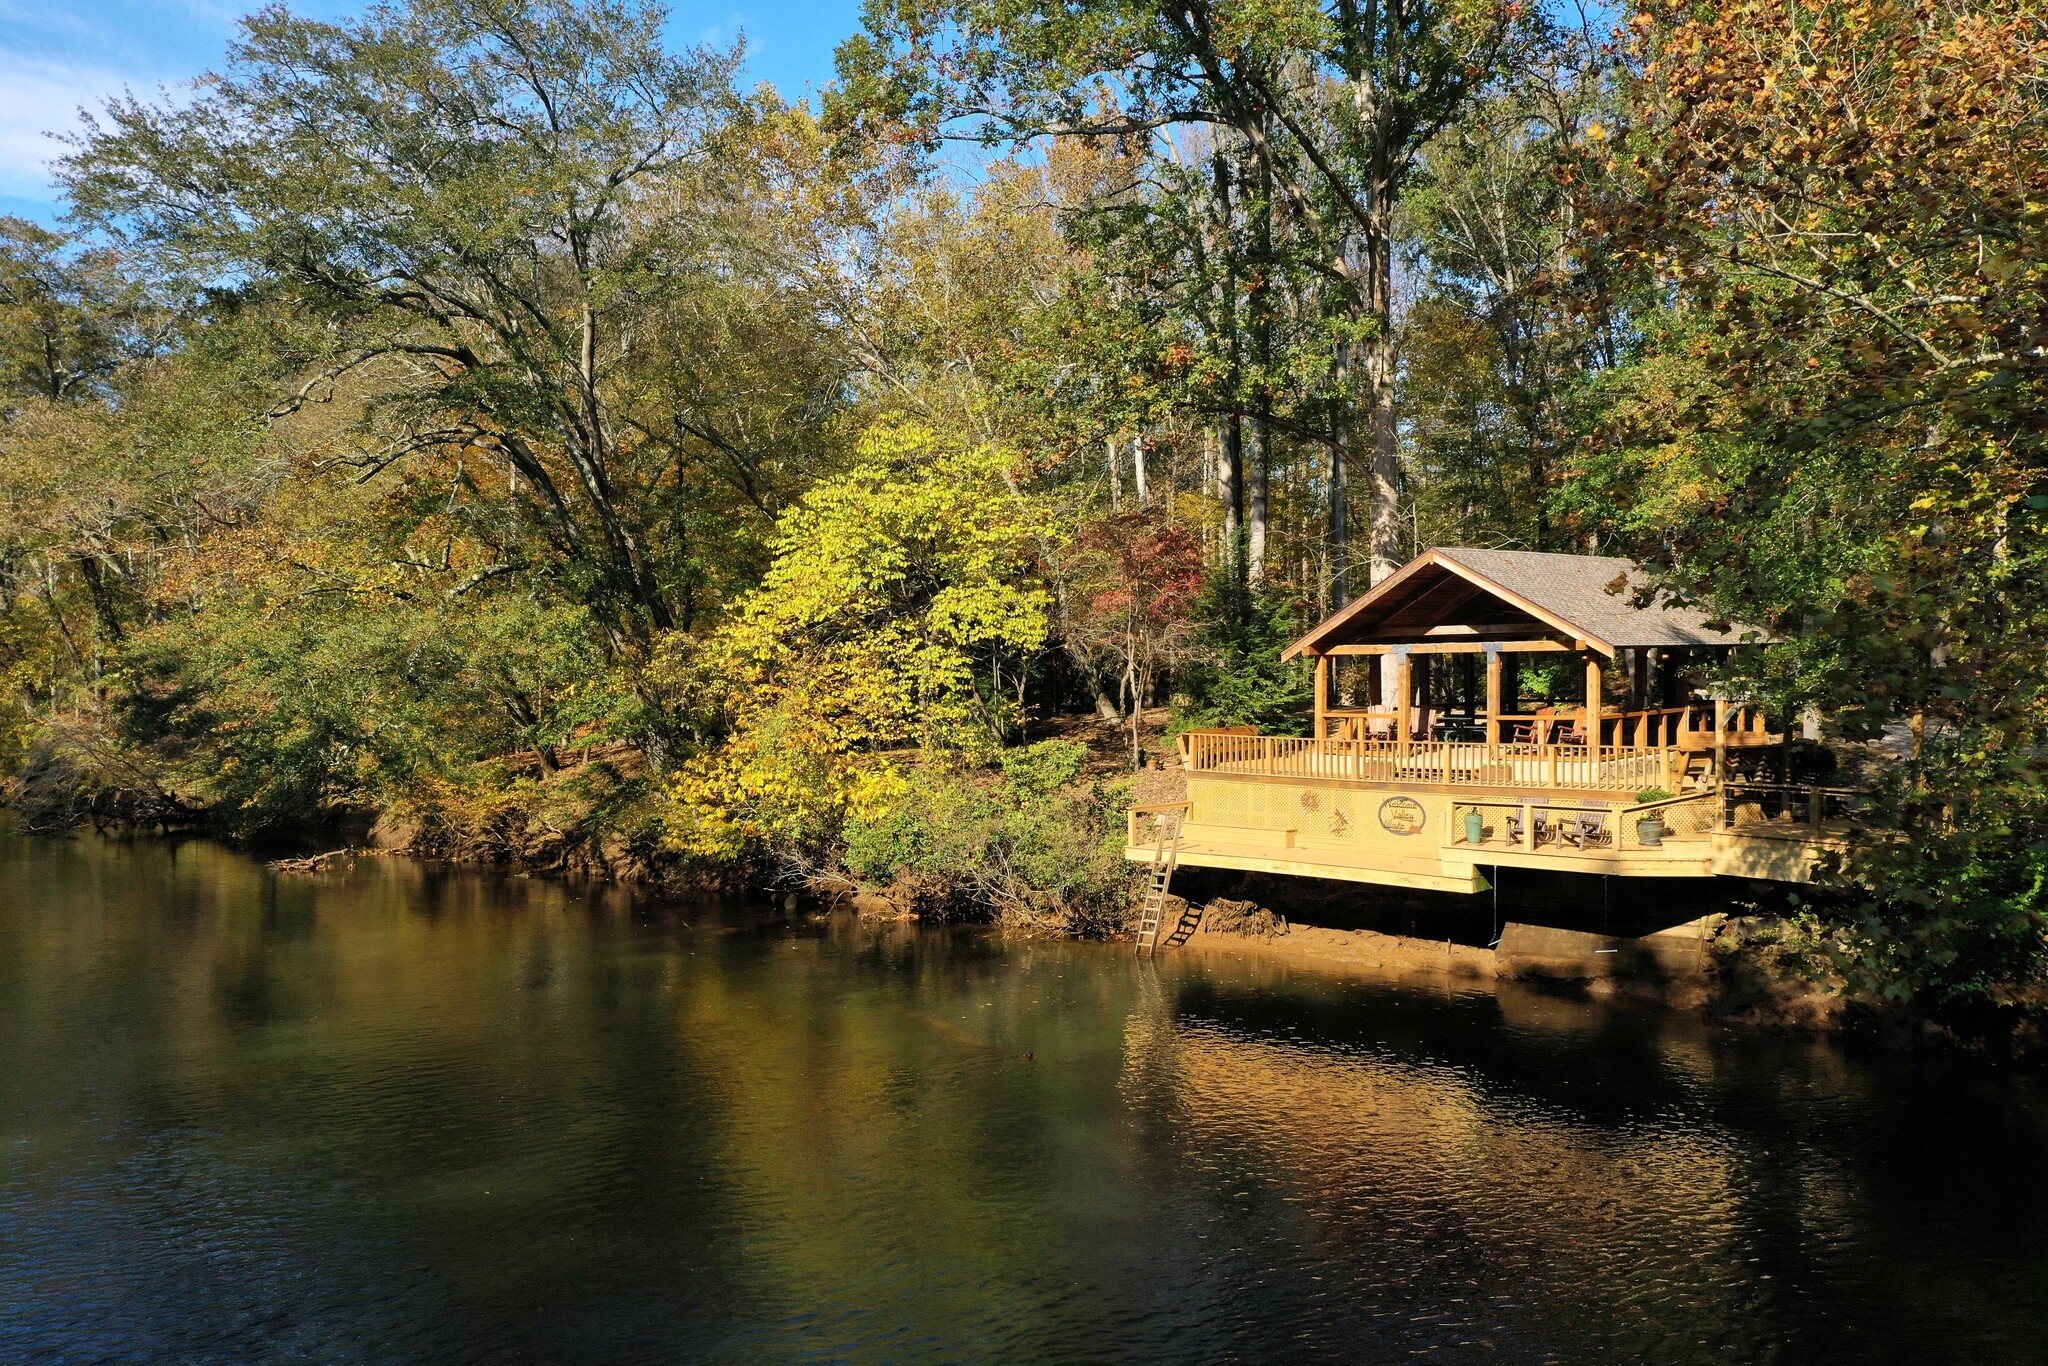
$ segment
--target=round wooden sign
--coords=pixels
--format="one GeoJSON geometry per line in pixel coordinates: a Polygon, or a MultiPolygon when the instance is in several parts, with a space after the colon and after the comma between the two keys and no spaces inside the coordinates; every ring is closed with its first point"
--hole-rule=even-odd
{"type": "Polygon", "coordinates": [[[1422,804],[1409,797],[1397,796],[1386,800],[1380,804],[1378,815],[1381,826],[1391,833],[1404,836],[1421,833],[1426,823],[1426,811],[1422,804]]]}

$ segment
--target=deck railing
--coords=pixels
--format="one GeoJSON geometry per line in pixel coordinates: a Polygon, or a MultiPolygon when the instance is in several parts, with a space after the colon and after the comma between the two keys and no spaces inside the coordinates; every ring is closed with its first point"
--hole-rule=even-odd
{"type": "MultiPolygon", "coordinates": [[[[1684,706],[1604,713],[1600,721],[1602,749],[1676,748],[1682,751],[1707,752],[1717,748],[1717,706],[1697,703],[1684,706]]],[[[1541,743],[1571,735],[1584,744],[1584,710],[1570,707],[1547,707],[1528,712],[1503,712],[1491,718],[1499,743],[1541,743]]],[[[1328,739],[1393,741],[1401,720],[1393,710],[1334,706],[1324,712],[1328,739]]],[[[1736,750],[1778,743],[1782,736],[1769,730],[1763,708],[1752,703],[1728,703],[1720,709],[1719,746],[1736,750]]],[[[1486,714],[1438,713],[1433,718],[1466,729],[1487,727],[1486,714]]],[[[1426,713],[1411,713],[1410,724],[1419,730],[1426,713]]],[[[1418,743],[1430,738],[1418,733],[1412,737],[1418,743]]]]}
{"type": "Polygon", "coordinates": [[[1175,827],[1174,823],[1185,819],[1191,808],[1189,801],[1141,804],[1127,808],[1127,844],[1133,847],[1155,843],[1160,837],[1162,828],[1170,834],[1175,827]]]}
{"type": "Polygon", "coordinates": [[[1869,795],[1854,789],[1813,785],[1781,784],[1733,780],[1719,789],[1722,828],[1734,829],[1755,825],[1797,825],[1811,828],[1853,821],[1869,795]]]}
{"type": "Polygon", "coordinates": [[[1664,747],[1605,746],[1597,752],[1583,744],[1494,744],[1466,741],[1351,739],[1347,740],[1267,736],[1245,731],[1190,731],[1181,736],[1182,759],[1189,772],[1495,787],[1536,787],[1554,789],[1628,790],[1675,784],[1675,750],[1664,747]]]}
{"type": "Polygon", "coordinates": [[[1460,799],[1451,803],[1445,847],[1471,850],[1561,854],[1629,852],[1666,848],[1669,840],[1682,848],[1687,840],[1700,840],[1721,826],[1720,793],[1709,791],[1654,802],[1634,804],[1532,800],[1460,799]],[[1480,839],[1471,841],[1467,813],[1480,816],[1480,839]],[[1645,840],[1644,823],[1654,815],[1659,831],[1645,840]]]}

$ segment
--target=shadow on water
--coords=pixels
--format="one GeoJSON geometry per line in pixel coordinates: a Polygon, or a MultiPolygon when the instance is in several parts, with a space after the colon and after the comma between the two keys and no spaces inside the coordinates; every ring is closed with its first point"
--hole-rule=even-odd
{"type": "Polygon", "coordinates": [[[1269,966],[924,929],[372,859],[319,877],[283,877],[211,844],[0,839],[0,1361],[1383,1361],[1415,1355],[1533,1362],[2030,1360],[2048,1339],[2048,1103],[2038,1077],[1965,1061],[1866,1054],[1827,1040],[1748,1036],[1671,1013],[1522,990],[1427,990],[1324,980],[1269,966]]]}

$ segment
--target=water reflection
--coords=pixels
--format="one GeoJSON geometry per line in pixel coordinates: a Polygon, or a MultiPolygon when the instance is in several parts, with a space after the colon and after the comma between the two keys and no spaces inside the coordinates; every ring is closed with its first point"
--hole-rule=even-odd
{"type": "Polygon", "coordinates": [[[282,879],[213,846],[0,841],[0,1361],[1386,1360],[1418,1354],[1525,1361],[2032,1359],[2048,1325],[2048,1107],[2037,1079],[1963,1062],[1855,1056],[1826,1041],[1757,1038],[1654,1012],[1517,992],[1389,989],[1171,956],[1147,966],[1114,949],[854,925],[374,860],[328,878],[282,879]]]}

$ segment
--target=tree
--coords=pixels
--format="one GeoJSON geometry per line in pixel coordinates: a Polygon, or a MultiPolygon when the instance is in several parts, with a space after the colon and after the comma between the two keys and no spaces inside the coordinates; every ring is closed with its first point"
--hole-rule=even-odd
{"type": "Polygon", "coordinates": [[[1166,524],[1156,512],[1142,509],[1108,516],[1084,527],[1076,539],[1067,576],[1076,603],[1066,628],[1083,654],[1106,658],[1118,682],[1128,729],[1130,763],[1134,769],[1142,765],[1142,717],[1161,674],[1189,659],[1197,628],[1192,610],[1203,589],[1201,544],[1188,527],[1166,524]]]}
{"type": "Polygon", "coordinates": [[[1618,362],[1637,298],[1618,292],[1609,251],[1578,223],[1596,174],[1604,187],[1608,172],[1585,155],[1589,140],[1597,147],[1619,115],[1620,95],[1609,62],[1588,36],[1561,35],[1542,57],[1472,105],[1424,150],[1427,174],[1404,201],[1403,224],[1417,285],[1401,334],[1404,451],[1418,530],[1416,545],[1496,542],[1536,549],[1571,549],[1572,528],[1556,524],[1550,500],[1584,417],[1575,406],[1587,380],[1618,362]]]}
{"type": "Polygon", "coordinates": [[[1585,455],[1576,511],[1677,571],[1683,582],[1730,612],[1772,625],[1781,638],[1768,680],[1787,714],[1815,705],[1850,739],[1924,733],[1881,783],[1873,836],[1850,859],[1852,965],[1866,983],[1938,1004],[1986,1003],[2048,968],[2048,807],[2041,801],[2048,690],[2037,661],[2048,630],[2048,451],[2038,413],[2048,392],[2048,103],[2048,39],[2032,6],[1999,0],[1944,4],[1883,0],[1837,8],[1741,0],[1707,9],[1656,6],[1635,19],[1643,59],[1614,161],[1625,195],[1597,205],[1608,238],[1667,298],[1668,312],[1647,322],[1644,354],[1607,381],[1602,432],[1585,455]]]}
{"type": "Polygon", "coordinates": [[[64,236],[17,217],[0,217],[0,406],[0,414],[26,398],[63,400],[81,397],[107,381],[123,361],[150,355],[162,348],[170,316],[120,273],[116,256],[106,249],[85,250],[64,236]]]}
{"type": "Polygon", "coordinates": [[[579,5],[568,0],[411,0],[352,23],[317,23],[273,6],[245,19],[226,72],[201,83],[191,100],[154,106],[124,97],[88,124],[61,173],[79,219],[168,269],[227,290],[244,282],[323,319],[333,337],[290,402],[318,401],[347,377],[369,370],[385,388],[358,463],[370,475],[424,451],[455,450],[503,471],[580,597],[628,643],[675,625],[678,609],[652,547],[654,491],[673,457],[623,410],[618,383],[625,356],[676,278],[699,268],[708,239],[675,195],[677,177],[716,168],[739,108],[729,82],[737,54],[665,48],[660,10],[616,0],[579,5]]]}
{"type": "MultiPolygon", "coordinates": [[[[1541,26],[1533,10],[1516,3],[1355,5],[1347,0],[1254,7],[1113,0],[1073,7],[1009,6],[990,0],[877,0],[868,10],[868,31],[841,48],[842,120],[881,134],[900,126],[929,141],[960,125],[986,143],[1061,135],[1140,140],[1177,125],[1204,125],[1233,134],[1257,169],[1261,202],[1269,196],[1308,240],[1350,323],[1331,397],[1348,411],[1354,405],[1344,373],[1353,350],[1362,356],[1372,499],[1370,550],[1375,580],[1400,563],[1393,271],[1396,204],[1417,167],[1420,149],[1507,66],[1541,26]]],[[[1331,531],[1340,540],[1349,521],[1341,507],[1348,415],[1332,424],[1331,531]]]]}
{"type": "Polygon", "coordinates": [[[1014,731],[1028,666],[1047,640],[1049,595],[1038,573],[1036,554],[1047,529],[1041,510],[1012,491],[1015,456],[991,447],[956,447],[921,425],[891,421],[869,430],[854,468],[819,484],[779,519],[775,559],[758,588],[735,603],[726,623],[701,647],[675,636],[656,666],[701,700],[724,739],[685,764],[674,786],[673,840],[691,855],[730,857],[749,847],[800,847],[828,836],[845,810],[877,811],[903,783],[887,753],[912,749],[935,755],[989,753],[1014,731]]]}

